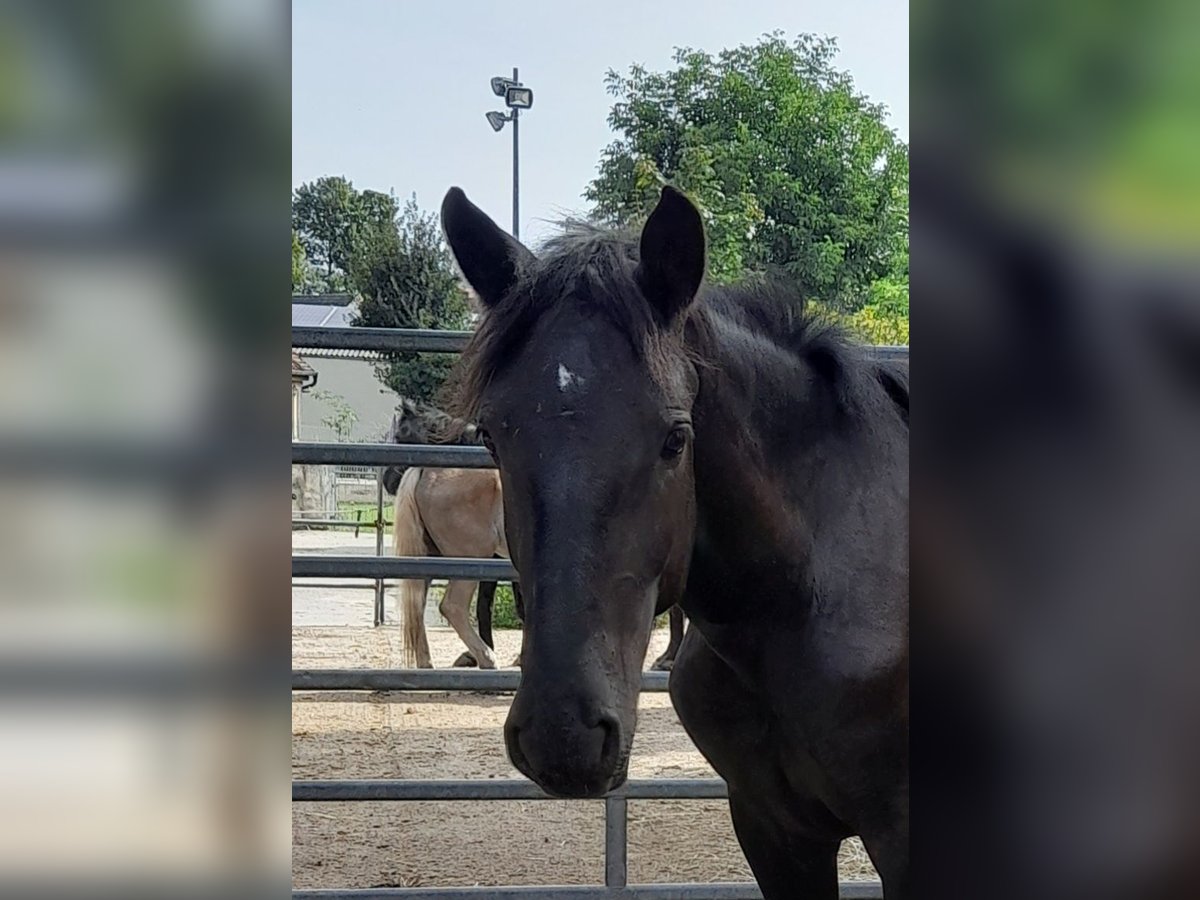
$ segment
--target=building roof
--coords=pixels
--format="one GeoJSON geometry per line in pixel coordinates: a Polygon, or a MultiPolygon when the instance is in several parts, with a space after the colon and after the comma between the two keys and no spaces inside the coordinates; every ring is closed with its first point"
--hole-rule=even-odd
{"type": "Polygon", "coordinates": [[[304,356],[313,359],[353,359],[371,361],[381,361],[388,357],[380,351],[343,348],[298,348],[304,356]]]}
{"type": "Polygon", "coordinates": [[[292,295],[292,327],[351,327],[357,306],[355,296],[348,293],[292,295]]]}
{"type": "Polygon", "coordinates": [[[291,355],[291,372],[293,381],[300,382],[303,387],[310,387],[316,383],[317,375],[316,371],[310,366],[305,361],[294,349],[291,355]]]}
{"type": "Polygon", "coordinates": [[[355,299],[355,295],[348,292],[326,292],[328,293],[292,294],[292,302],[302,304],[340,305],[341,306],[352,305],[355,299]]]}
{"type": "MultiPolygon", "coordinates": [[[[352,327],[352,321],[357,311],[357,296],[347,293],[292,295],[292,327],[327,327],[331,328],[352,327]]],[[[296,348],[306,357],[313,359],[350,359],[377,361],[387,359],[386,355],[377,351],[350,349],[296,348]]]]}

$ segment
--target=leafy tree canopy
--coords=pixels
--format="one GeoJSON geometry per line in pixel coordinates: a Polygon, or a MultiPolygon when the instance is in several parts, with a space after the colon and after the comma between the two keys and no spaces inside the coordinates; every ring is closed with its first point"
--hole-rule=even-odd
{"type": "MultiPolygon", "coordinates": [[[[361,298],[356,324],[369,327],[467,329],[470,323],[470,305],[442,236],[437,214],[421,212],[414,196],[406,202],[393,227],[375,232],[350,267],[351,282],[361,298]]],[[[396,353],[388,362],[377,365],[378,378],[400,395],[430,403],[436,402],[437,394],[452,369],[454,358],[446,353],[396,353]]]]}
{"type": "Polygon", "coordinates": [[[874,302],[873,285],[884,279],[907,295],[907,148],[884,123],[884,109],[856,92],[850,77],[832,66],[836,43],[806,34],[789,43],[779,31],[754,43],[712,54],[687,48],[676,50],[674,69],[657,73],[635,64],[626,76],[610,70],[606,86],[615,99],[608,121],[619,137],[603,151],[598,175],[585,192],[596,218],[610,224],[635,227],[649,213],[664,183],[671,182],[687,192],[703,207],[709,239],[710,278],[719,282],[737,279],[747,272],[780,270],[803,285],[807,294],[838,313],[852,313],[874,302]]]}
{"type": "Polygon", "coordinates": [[[343,291],[351,288],[350,271],[379,233],[391,229],[399,211],[395,196],[370,190],[358,191],[348,179],[340,176],[326,176],[300,186],[293,194],[292,223],[307,258],[316,270],[316,289],[329,292],[343,291]]]}
{"type": "MultiPolygon", "coordinates": [[[[307,288],[318,292],[351,291],[360,297],[355,325],[371,327],[463,329],[469,326],[470,306],[444,241],[436,214],[421,212],[414,196],[401,206],[394,195],[368,190],[358,191],[347,178],[324,177],[296,189],[293,199],[293,228],[303,253],[316,267],[309,266],[307,288]]],[[[432,403],[454,361],[445,354],[397,353],[375,367],[379,380],[400,395],[432,403]]],[[[297,250],[293,243],[293,286],[296,286],[297,250]]]]}
{"type": "Polygon", "coordinates": [[[298,234],[293,227],[292,234],[292,290],[293,294],[307,292],[312,288],[314,280],[312,268],[308,261],[305,251],[298,234]]]}

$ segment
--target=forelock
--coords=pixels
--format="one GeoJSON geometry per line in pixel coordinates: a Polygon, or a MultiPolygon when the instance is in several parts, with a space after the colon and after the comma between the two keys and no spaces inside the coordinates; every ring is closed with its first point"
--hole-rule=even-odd
{"type": "Polygon", "coordinates": [[[573,220],[565,223],[561,232],[541,245],[536,263],[518,271],[517,281],[505,297],[486,311],[462,357],[446,399],[448,405],[460,419],[477,419],[481,394],[494,377],[509,364],[542,315],[556,304],[569,297],[606,318],[627,340],[636,357],[648,365],[652,378],[667,383],[672,332],[665,332],[637,284],[634,273],[639,260],[637,235],[602,229],[588,223],[573,220]]]}

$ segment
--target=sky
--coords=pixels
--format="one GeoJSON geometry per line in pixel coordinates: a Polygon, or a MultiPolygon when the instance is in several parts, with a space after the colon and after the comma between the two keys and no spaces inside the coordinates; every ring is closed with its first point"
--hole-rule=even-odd
{"type": "Polygon", "coordinates": [[[606,122],[612,99],[604,89],[604,73],[639,63],[655,70],[668,69],[675,46],[686,46],[711,52],[753,41],[768,31],[782,29],[789,37],[804,32],[835,37],[840,45],[836,66],[850,72],[859,91],[887,108],[889,125],[908,141],[908,5],[906,0],[656,0],[588,2],[517,0],[510,4],[477,0],[292,0],[292,187],[326,175],[344,175],[359,189],[394,191],[402,200],[415,192],[422,209],[436,210],[448,188],[457,185],[506,230],[511,224],[511,125],[494,134],[483,115],[504,105],[489,89],[490,78],[519,68],[521,81],[534,90],[534,107],[520,117],[520,219],[522,240],[533,245],[553,232],[555,220],[587,210],[582,193],[595,173],[603,148],[614,138],[606,122]]]}

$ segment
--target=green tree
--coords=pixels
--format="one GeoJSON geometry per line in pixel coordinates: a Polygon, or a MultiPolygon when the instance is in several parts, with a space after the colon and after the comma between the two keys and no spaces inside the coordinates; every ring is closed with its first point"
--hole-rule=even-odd
{"type": "MultiPolygon", "coordinates": [[[[404,205],[391,228],[374,230],[361,242],[349,270],[351,284],[361,297],[355,325],[374,327],[464,329],[470,326],[470,307],[442,235],[437,215],[422,213],[413,196],[404,205]]],[[[395,353],[376,367],[378,378],[398,394],[433,404],[455,361],[445,353],[395,353]]]]}
{"type": "Polygon", "coordinates": [[[309,290],[313,285],[312,268],[309,263],[303,246],[295,229],[292,229],[292,293],[303,293],[309,290]]]}
{"type": "Polygon", "coordinates": [[[907,273],[907,148],[884,123],[884,109],[855,91],[851,78],[831,65],[837,47],[832,40],[804,35],[789,43],[779,31],[751,44],[711,54],[687,48],[676,50],[674,69],[657,73],[635,64],[626,76],[610,70],[606,86],[615,99],[608,121],[619,137],[603,151],[598,174],[585,193],[598,220],[620,226],[636,226],[649,213],[663,183],[671,182],[690,194],[701,206],[709,238],[710,277],[717,282],[738,278],[747,271],[781,270],[802,284],[808,294],[838,312],[851,313],[868,303],[873,282],[907,273]]]}
{"type": "Polygon", "coordinates": [[[330,408],[330,412],[321,419],[322,423],[335,432],[339,441],[345,441],[349,440],[353,427],[358,420],[357,414],[341,395],[325,390],[313,390],[310,395],[330,408]]]}
{"type": "Polygon", "coordinates": [[[908,277],[905,273],[886,276],[871,284],[868,301],[856,311],[839,317],[849,330],[865,343],[878,344],[909,345],[909,290],[908,277]]]}
{"type": "Polygon", "coordinates": [[[357,191],[349,180],[340,176],[326,176],[300,186],[293,194],[292,223],[307,257],[316,270],[315,288],[327,291],[342,291],[351,287],[351,270],[359,258],[377,243],[378,233],[390,231],[399,210],[395,196],[374,191],[357,191]]]}
{"type": "MultiPolygon", "coordinates": [[[[329,176],[300,186],[293,194],[293,229],[306,256],[317,268],[310,270],[311,289],[330,291],[353,290],[360,298],[355,324],[368,327],[461,329],[469,326],[470,308],[442,235],[436,215],[422,213],[413,197],[402,208],[394,195],[370,190],[357,190],[345,177],[329,176]]],[[[454,362],[444,354],[395,353],[375,367],[380,380],[398,394],[433,403],[454,362]]],[[[296,253],[294,240],[293,252],[294,286],[296,253]]]]}

